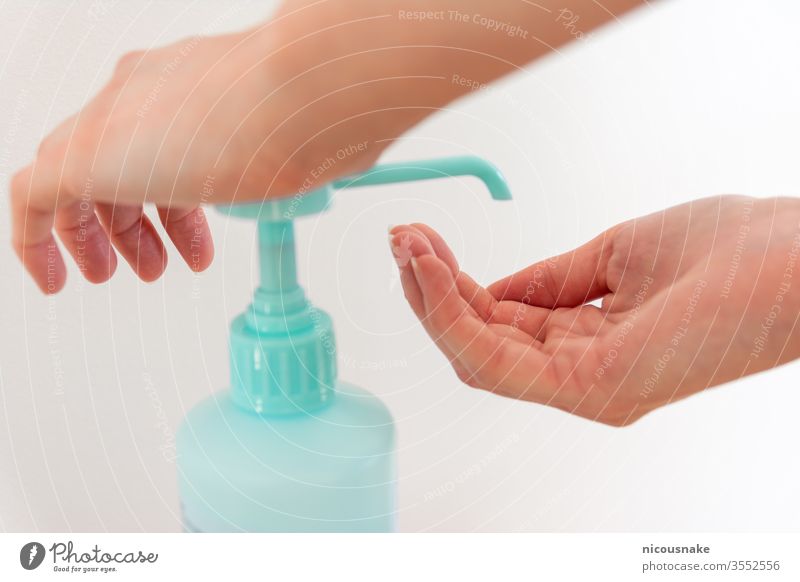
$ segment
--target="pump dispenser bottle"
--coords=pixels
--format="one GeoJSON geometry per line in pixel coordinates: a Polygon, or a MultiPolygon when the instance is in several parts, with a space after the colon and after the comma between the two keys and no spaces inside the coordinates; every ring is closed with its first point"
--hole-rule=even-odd
{"type": "Polygon", "coordinates": [[[250,306],[232,321],[230,331],[230,389],[216,394],[195,406],[187,415],[177,433],[177,462],[183,524],[186,531],[223,532],[378,532],[394,530],[396,473],[394,422],[383,402],[363,389],[338,380],[334,332],[330,317],[310,304],[296,278],[293,219],[326,210],[335,189],[466,175],[480,177],[496,200],[510,199],[508,187],[497,169],[477,157],[458,157],[435,160],[381,165],[306,194],[255,204],[222,207],[226,215],[257,220],[259,244],[260,282],[250,306]]]}

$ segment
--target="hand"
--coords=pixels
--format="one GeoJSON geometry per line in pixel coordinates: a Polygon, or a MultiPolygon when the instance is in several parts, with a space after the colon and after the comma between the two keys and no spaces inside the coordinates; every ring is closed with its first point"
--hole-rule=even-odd
{"type": "Polygon", "coordinates": [[[393,228],[390,238],[395,249],[406,297],[432,339],[452,364],[459,378],[468,385],[558,408],[580,416],[616,426],[627,425],[652,410],[699,391],[800,358],[800,283],[792,279],[800,276],[800,200],[725,196],[700,200],[620,224],[576,250],[536,264],[484,288],[460,270],[452,253],[433,229],[421,224],[393,228]],[[600,307],[589,302],[602,299],[600,307]]]}
{"type": "MultiPolygon", "coordinates": [[[[262,30],[202,39],[194,38],[152,51],[128,54],[118,63],[112,79],[84,109],[63,123],[42,142],[35,161],[14,176],[11,186],[14,249],[40,288],[50,294],[62,289],[67,271],[52,233],[53,229],[88,281],[105,282],[117,268],[116,248],[143,281],[157,280],[166,266],[165,247],[143,209],[144,202],[156,203],[165,230],[185,262],[197,272],[206,268],[213,258],[213,243],[200,204],[255,200],[311,189],[344,174],[370,166],[386,145],[377,140],[399,135],[411,121],[395,114],[392,124],[367,123],[346,123],[347,117],[373,106],[350,95],[320,99],[317,92],[303,83],[318,83],[321,91],[333,91],[337,85],[314,77],[290,84],[298,60],[289,48],[273,59],[280,36],[262,30]],[[326,173],[317,169],[329,158],[337,162],[326,173]]],[[[335,69],[324,74],[339,75],[335,69]]]]}
{"type": "Polygon", "coordinates": [[[53,229],[89,281],[104,282],[117,268],[116,249],[144,281],[155,280],[167,264],[164,246],[142,208],[145,202],[155,203],[166,232],[185,261],[197,272],[209,266],[214,249],[200,204],[258,200],[307,191],[336,178],[369,167],[393,139],[449,102],[574,39],[576,32],[552,14],[580,14],[583,34],[637,5],[642,0],[609,0],[602,7],[589,0],[576,0],[533,7],[523,3],[474,2],[457,8],[442,0],[415,7],[402,0],[374,3],[351,0],[325,3],[287,0],[269,22],[248,31],[216,37],[187,39],[166,47],[127,55],[119,63],[111,80],[81,112],[60,125],[41,145],[34,162],[14,176],[11,183],[13,246],[40,289],[51,294],[63,288],[67,272],[54,238],[53,229]]]}

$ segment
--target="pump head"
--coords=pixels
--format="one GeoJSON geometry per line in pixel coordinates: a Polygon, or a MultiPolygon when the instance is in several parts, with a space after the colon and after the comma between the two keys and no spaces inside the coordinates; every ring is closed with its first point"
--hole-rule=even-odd
{"type": "Polygon", "coordinates": [[[234,402],[241,407],[263,414],[288,414],[312,411],[325,405],[334,395],[337,376],[335,338],[330,317],[309,302],[297,281],[293,221],[298,217],[327,210],[335,189],[471,175],[483,180],[494,200],[510,200],[511,195],[503,176],[491,163],[476,157],[463,156],[431,160],[377,165],[363,173],[341,179],[314,191],[260,203],[218,207],[222,212],[231,216],[257,220],[259,233],[260,284],[249,307],[232,321],[230,337],[231,391],[234,402]]]}

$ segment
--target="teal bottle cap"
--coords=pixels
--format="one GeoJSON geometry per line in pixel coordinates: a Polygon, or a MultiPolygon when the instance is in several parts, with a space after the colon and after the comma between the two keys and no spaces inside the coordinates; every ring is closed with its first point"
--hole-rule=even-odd
{"type": "Polygon", "coordinates": [[[237,405],[261,414],[287,414],[312,411],[326,405],[333,398],[337,378],[336,345],[331,318],[309,302],[297,279],[293,220],[299,217],[325,211],[329,207],[334,189],[338,189],[470,175],[481,178],[495,200],[510,200],[511,195],[503,176],[491,163],[476,157],[463,156],[440,159],[377,165],[363,173],[341,179],[314,191],[259,203],[219,206],[218,210],[230,216],[258,221],[259,244],[260,284],[249,307],[232,321],[230,331],[231,395],[237,405]]]}

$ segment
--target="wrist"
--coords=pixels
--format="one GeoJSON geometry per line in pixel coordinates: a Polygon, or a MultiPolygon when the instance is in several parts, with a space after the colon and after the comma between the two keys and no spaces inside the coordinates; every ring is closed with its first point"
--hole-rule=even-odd
{"type": "Polygon", "coordinates": [[[759,298],[769,303],[786,316],[786,324],[795,329],[794,322],[800,314],[800,198],[785,198],[762,199],[756,201],[754,217],[756,234],[752,235],[755,241],[761,240],[767,250],[762,259],[763,264],[757,266],[758,255],[754,256],[753,266],[759,298]]]}
{"type": "MultiPolygon", "coordinates": [[[[575,38],[574,30],[558,21],[556,3],[542,0],[543,4],[553,4],[552,8],[520,2],[487,2],[483,0],[384,0],[380,2],[287,0],[269,21],[254,31],[264,56],[263,73],[270,96],[268,119],[284,116],[279,120],[282,131],[290,136],[272,141],[286,144],[301,138],[315,142],[314,147],[302,146],[306,153],[295,155],[288,151],[301,170],[314,164],[330,152],[315,147],[322,140],[334,146],[368,142],[369,155],[352,159],[353,165],[337,164],[337,172],[358,170],[376,159],[388,144],[428,116],[466,94],[575,38]]],[[[636,4],[640,0],[610,0],[604,9],[591,0],[563,0],[581,19],[586,32],[636,4]]]]}
{"type": "Polygon", "coordinates": [[[264,56],[260,68],[268,101],[263,108],[263,126],[278,128],[270,134],[270,154],[289,160],[288,185],[275,188],[294,192],[298,183],[305,183],[307,171],[343,148],[357,144],[361,154],[337,161],[336,167],[325,173],[324,181],[367,168],[377,159],[385,147],[407,130],[457,97],[460,89],[436,74],[441,60],[440,48],[418,44],[409,48],[410,38],[403,38],[395,27],[386,25],[386,17],[372,11],[371,3],[361,6],[344,1],[297,8],[298,2],[287,2],[270,21],[248,33],[255,36],[258,49],[264,56]]]}

